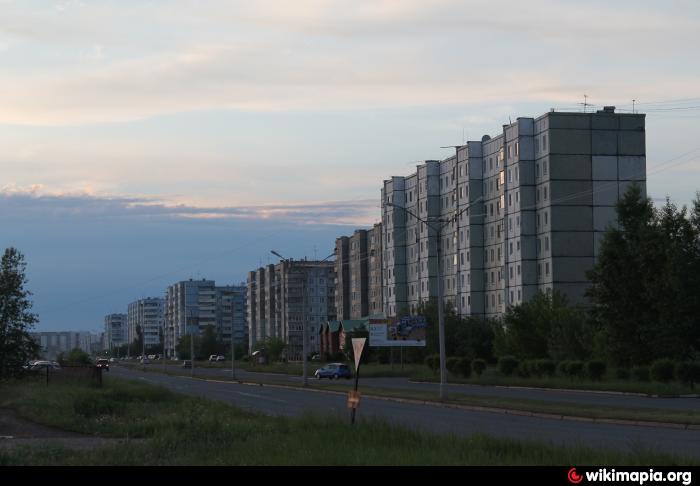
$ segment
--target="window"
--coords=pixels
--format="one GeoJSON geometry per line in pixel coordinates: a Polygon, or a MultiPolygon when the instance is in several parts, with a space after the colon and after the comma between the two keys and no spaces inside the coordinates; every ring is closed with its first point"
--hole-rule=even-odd
{"type": "Polygon", "coordinates": [[[549,251],[549,237],[545,237],[545,251],[549,251]]]}
{"type": "Polygon", "coordinates": [[[515,146],[515,155],[518,156],[519,154],[519,142],[516,141],[515,146]]]}
{"type": "Polygon", "coordinates": [[[548,213],[546,210],[544,213],[544,222],[546,226],[548,223],[548,213]]]}
{"type": "Polygon", "coordinates": [[[545,134],[544,133],[543,137],[542,148],[544,150],[542,151],[547,150],[547,135],[545,134]]]}
{"type": "Polygon", "coordinates": [[[519,252],[520,250],[520,242],[519,238],[516,242],[516,248],[519,252]]]}
{"type": "Polygon", "coordinates": [[[509,244],[509,254],[512,255],[513,253],[513,244],[511,241],[509,244]]]}
{"type": "Polygon", "coordinates": [[[509,207],[513,206],[512,205],[512,195],[510,192],[508,195],[509,207]]]}
{"type": "Polygon", "coordinates": [[[512,280],[513,277],[513,267],[511,266],[509,266],[509,275],[512,280]]]}
{"type": "Polygon", "coordinates": [[[548,196],[548,189],[546,185],[543,189],[544,200],[547,200],[548,196]]]}
{"type": "Polygon", "coordinates": [[[546,262],[545,265],[545,272],[548,277],[550,273],[550,266],[549,262],[546,262]]]}
{"type": "Polygon", "coordinates": [[[519,202],[519,191],[516,191],[516,198],[515,196],[516,203],[519,202]]]}
{"type": "Polygon", "coordinates": [[[543,174],[546,175],[547,175],[548,163],[549,162],[545,159],[543,163],[543,174]]]}

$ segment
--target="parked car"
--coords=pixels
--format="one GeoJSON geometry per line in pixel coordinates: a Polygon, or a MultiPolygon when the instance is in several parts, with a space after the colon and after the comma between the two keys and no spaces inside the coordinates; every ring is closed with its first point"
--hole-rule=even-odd
{"type": "Polygon", "coordinates": [[[313,361],[319,361],[321,360],[321,356],[319,354],[315,354],[311,356],[310,360],[313,361]]]}
{"type": "Polygon", "coordinates": [[[183,360],[181,367],[186,368],[192,368],[192,361],[190,360],[183,360]]]}
{"type": "Polygon", "coordinates": [[[217,359],[218,355],[216,355],[212,354],[214,355],[210,355],[209,360],[210,362],[214,362],[218,360],[217,359]]]}
{"type": "Polygon", "coordinates": [[[318,379],[324,378],[335,379],[343,378],[350,379],[352,376],[352,372],[349,366],[345,364],[341,363],[331,363],[316,370],[315,373],[315,377],[318,379]]]}
{"type": "Polygon", "coordinates": [[[216,361],[218,362],[222,362],[226,360],[225,356],[223,355],[218,355],[216,361]]]}
{"type": "Polygon", "coordinates": [[[105,358],[101,358],[96,360],[96,367],[99,368],[104,369],[109,372],[109,359],[105,358]]]}
{"type": "Polygon", "coordinates": [[[146,357],[141,358],[139,362],[143,364],[147,364],[150,363],[148,356],[144,356],[146,357]]]}
{"type": "Polygon", "coordinates": [[[28,371],[39,372],[45,372],[47,368],[53,371],[55,370],[57,371],[61,369],[60,365],[56,362],[41,360],[37,360],[29,363],[33,363],[27,367],[28,371]]]}

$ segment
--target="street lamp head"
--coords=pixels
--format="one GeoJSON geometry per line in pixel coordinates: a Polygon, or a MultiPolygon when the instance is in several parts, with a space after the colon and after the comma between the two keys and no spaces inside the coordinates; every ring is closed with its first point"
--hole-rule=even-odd
{"type": "Polygon", "coordinates": [[[271,250],[271,253],[276,256],[283,260],[285,260],[285,258],[277,252],[273,250],[271,250]]]}

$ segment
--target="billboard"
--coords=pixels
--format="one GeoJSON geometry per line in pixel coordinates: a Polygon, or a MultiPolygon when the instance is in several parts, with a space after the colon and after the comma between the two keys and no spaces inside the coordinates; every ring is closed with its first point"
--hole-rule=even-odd
{"type": "Polygon", "coordinates": [[[426,346],[426,340],[427,322],[424,316],[404,316],[400,318],[369,318],[369,326],[370,340],[369,345],[374,347],[389,346],[405,346],[422,347],[426,346]]]}

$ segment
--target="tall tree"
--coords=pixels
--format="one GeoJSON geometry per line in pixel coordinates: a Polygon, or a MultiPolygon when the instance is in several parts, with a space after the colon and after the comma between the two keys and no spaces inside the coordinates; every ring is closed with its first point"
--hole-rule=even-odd
{"type": "Polygon", "coordinates": [[[6,249],[0,263],[0,378],[4,379],[22,373],[22,366],[30,359],[36,357],[39,351],[39,345],[29,336],[29,331],[37,320],[37,316],[31,312],[32,303],[29,298],[32,294],[24,288],[28,281],[25,274],[26,268],[26,263],[21,252],[13,247],[6,249]]]}
{"type": "Polygon", "coordinates": [[[661,209],[655,210],[650,200],[643,198],[639,186],[633,184],[617,205],[619,227],[609,229],[602,240],[597,263],[589,275],[593,285],[588,292],[593,304],[593,314],[603,330],[609,361],[620,365],[645,364],[657,358],[685,359],[694,356],[700,349],[700,304],[697,297],[700,290],[700,201],[696,200],[689,216],[686,206],[679,210],[669,199],[661,209]]]}

